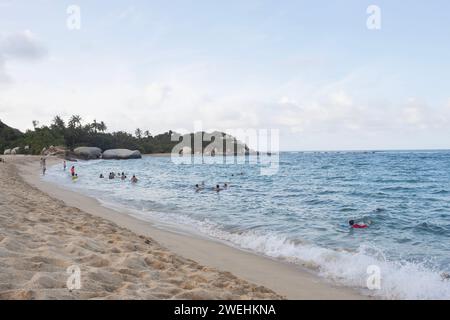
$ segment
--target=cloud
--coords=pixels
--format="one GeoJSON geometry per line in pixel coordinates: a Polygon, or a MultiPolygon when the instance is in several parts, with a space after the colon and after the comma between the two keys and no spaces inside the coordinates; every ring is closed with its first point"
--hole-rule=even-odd
{"type": "Polygon", "coordinates": [[[39,60],[47,55],[47,50],[44,46],[30,30],[24,30],[26,31],[0,36],[0,53],[4,58],[9,59],[39,60]]]}
{"type": "Polygon", "coordinates": [[[13,61],[37,61],[42,59],[47,56],[47,49],[31,31],[25,30],[26,31],[9,34],[0,34],[0,83],[11,82],[11,76],[7,74],[6,69],[8,62],[13,61]]]}
{"type": "Polygon", "coordinates": [[[422,128],[426,128],[426,123],[427,121],[425,111],[425,106],[424,106],[420,103],[414,99],[410,99],[405,107],[403,107],[402,111],[404,120],[406,124],[422,128]]]}
{"type": "Polygon", "coordinates": [[[384,86],[397,87],[392,83],[381,83],[379,87],[364,80],[367,75],[355,73],[327,81],[307,81],[303,79],[288,79],[283,82],[249,82],[244,78],[228,77],[227,71],[211,62],[167,65],[163,68],[154,68],[144,80],[135,81],[133,66],[129,61],[117,61],[113,58],[82,60],[84,68],[78,69],[81,62],[62,67],[64,61],[52,61],[51,65],[43,63],[36,66],[39,81],[23,81],[19,74],[15,74],[19,84],[4,91],[0,100],[0,116],[6,115],[13,125],[23,129],[31,127],[31,119],[48,124],[56,113],[67,119],[72,114],[80,114],[87,122],[95,119],[105,121],[109,130],[125,130],[132,133],[138,127],[156,134],[170,129],[192,131],[196,120],[201,120],[205,130],[215,129],[225,131],[229,129],[280,129],[284,137],[281,145],[288,149],[341,148],[360,148],[392,143],[393,146],[402,146],[409,137],[424,134],[425,128],[444,131],[450,123],[450,100],[433,108],[420,99],[408,99],[402,95],[397,100],[387,95],[379,98],[378,93],[384,91],[384,86]],[[77,76],[64,78],[64,82],[55,87],[50,68],[54,76],[60,77],[59,69],[77,76]],[[10,107],[8,111],[2,110],[2,105],[10,107]],[[373,145],[365,145],[368,140],[373,145]],[[28,110],[25,117],[23,110],[28,110]],[[371,95],[372,89],[377,93],[371,95]]]}

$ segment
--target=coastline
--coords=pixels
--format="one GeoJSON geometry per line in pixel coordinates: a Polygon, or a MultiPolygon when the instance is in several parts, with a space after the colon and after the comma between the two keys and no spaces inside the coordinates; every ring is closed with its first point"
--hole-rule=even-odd
{"type": "MultiPolygon", "coordinates": [[[[270,289],[288,299],[368,299],[369,297],[363,295],[352,289],[333,285],[296,265],[275,260],[231,247],[216,241],[210,240],[203,237],[161,229],[157,227],[153,223],[135,218],[126,213],[110,209],[103,206],[97,200],[42,180],[39,175],[39,163],[38,158],[30,157],[23,157],[16,166],[19,170],[20,174],[27,183],[56,199],[63,201],[65,205],[76,208],[91,215],[108,221],[125,228],[140,236],[150,237],[166,248],[171,252],[188,259],[193,260],[202,265],[229,272],[241,279],[270,289]]],[[[61,161],[60,159],[50,159],[49,164],[61,161]]]]}

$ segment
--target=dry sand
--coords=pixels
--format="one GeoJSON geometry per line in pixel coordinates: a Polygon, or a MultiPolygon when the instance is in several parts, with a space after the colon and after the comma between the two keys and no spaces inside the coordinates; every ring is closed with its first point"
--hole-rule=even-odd
{"type": "Polygon", "coordinates": [[[362,299],[366,298],[352,290],[332,286],[298,267],[235,249],[220,243],[199,237],[159,229],[150,223],[136,219],[125,213],[117,212],[100,205],[96,200],[43,181],[39,177],[39,157],[5,157],[7,163],[0,163],[0,298],[5,299],[278,299],[282,298],[297,299],[362,299]],[[81,290],[69,291],[65,285],[68,278],[67,267],[77,264],[81,271],[81,290]]]}

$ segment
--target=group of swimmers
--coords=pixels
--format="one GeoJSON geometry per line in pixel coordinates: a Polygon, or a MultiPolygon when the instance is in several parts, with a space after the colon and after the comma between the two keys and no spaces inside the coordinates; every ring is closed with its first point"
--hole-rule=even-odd
{"type": "MultiPolygon", "coordinates": [[[[228,189],[229,185],[228,183],[224,183],[222,187],[218,184],[214,187],[213,186],[212,190],[218,192],[228,189]]],[[[203,181],[201,184],[196,184],[195,186],[196,192],[197,192],[201,191],[205,189],[205,185],[203,181]]]]}
{"type": "MultiPolygon", "coordinates": [[[[349,224],[350,228],[355,229],[366,229],[370,227],[371,221],[365,222],[357,222],[354,220],[349,220],[349,224]]],[[[114,172],[110,172],[108,178],[112,180],[116,178],[117,175],[122,181],[128,179],[124,172],[116,174],[114,172]]],[[[218,192],[225,190],[229,188],[229,184],[224,182],[223,187],[219,184],[212,188],[213,191],[218,192]]],[[[71,175],[74,182],[78,179],[78,175],[75,171],[75,166],[72,166],[70,170],[71,175]]],[[[195,185],[196,192],[201,192],[199,191],[205,190],[205,183],[203,182],[195,185]]],[[[46,162],[45,158],[41,158],[41,165],[44,176],[46,169],[46,162]]],[[[131,179],[131,183],[137,183],[138,181],[137,177],[134,174],[131,179]]],[[[63,164],[64,172],[66,169],[66,160],[63,164]]],[[[102,179],[104,178],[103,174],[100,174],[99,178],[102,179]]],[[[0,158],[0,162],[4,162],[4,160],[0,158]]],[[[243,175],[243,173],[240,174],[243,175]]]]}
{"type": "MultiPolygon", "coordinates": [[[[72,166],[70,169],[70,173],[73,181],[77,181],[78,179],[78,175],[75,171],[75,166],[72,166]]],[[[66,163],[64,160],[64,170],[66,170],[66,163]]]]}
{"type": "MultiPolygon", "coordinates": [[[[225,190],[226,190],[229,188],[229,184],[227,183],[225,183],[221,186],[220,184],[216,184],[216,186],[212,187],[212,190],[218,192],[225,190]]],[[[196,192],[197,192],[205,190],[205,185],[204,181],[200,184],[196,184],[195,187],[196,192]]],[[[231,175],[232,177],[237,176],[243,176],[244,174],[244,172],[238,172],[240,173],[232,174],[231,175]]]]}
{"type": "MultiPolygon", "coordinates": [[[[73,181],[76,181],[78,179],[78,175],[75,171],[75,166],[71,166],[70,170],[70,174],[72,178],[73,181]]],[[[120,173],[117,174],[120,178],[122,180],[128,179],[124,172],[120,173]]],[[[137,177],[134,175],[133,175],[130,181],[133,183],[137,183],[138,181],[137,177]]],[[[109,177],[109,179],[115,179],[116,175],[114,172],[110,172],[109,177]]],[[[64,161],[63,166],[64,171],[66,170],[67,166],[66,161],[64,161]]],[[[99,178],[103,179],[104,178],[103,174],[100,174],[99,178]]],[[[43,164],[45,168],[45,158],[43,164]]],[[[41,160],[41,164],[42,166],[42,162],[41,160]]],[[[45,175],[45,170],[44,173],[45,175]]]]}
{"type": "MultiPolygon", "coordinates": [[[[110,172],[108,178],[108,179],[112,180],[116,178],[116,176],[122,180],[123,181],[127,179],[127,177],[124,172],[120,173],[117,173],[117,176],[115,172],[110,172]]],[[[130,180],[133,183],[137,183],[138,181],[137,177],[134,174],[130,180]]],[[[102,179],[104,179],[104,175],[102,174],[100,174],[99,178],[102,179]]]]}

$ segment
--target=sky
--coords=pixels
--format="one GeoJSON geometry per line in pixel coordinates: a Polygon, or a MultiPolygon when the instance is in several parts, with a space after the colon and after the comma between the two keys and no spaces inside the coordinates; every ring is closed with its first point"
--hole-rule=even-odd
{"type": "Polygon", "coordinates": [[[85,121],[104,120],[109,131],[122,130],[133,132],[137,127],[155,134],[170,130],[193,131],[195,121],[201,121],[204,130],[257,129],[279,130],[281,150],[439,149],[450,148],[450,4],[447,0],[413,1],[388,0],[266,1],[261,0],[193,1],[104,1],[0,0],[0,120],[22,130],[31,129],[33,119],[48,125],[56,114],[68,119],[73,114],[79,114],[85,121]],[[373,12],[367,13],[369,5],[376,5],[380,10],[380,29],[369,29],[366,24],[373,12]],[[73,4],[80,9],[80,29],[69,28],[68,23],[76,16],[66,10],[73,4]]]}

